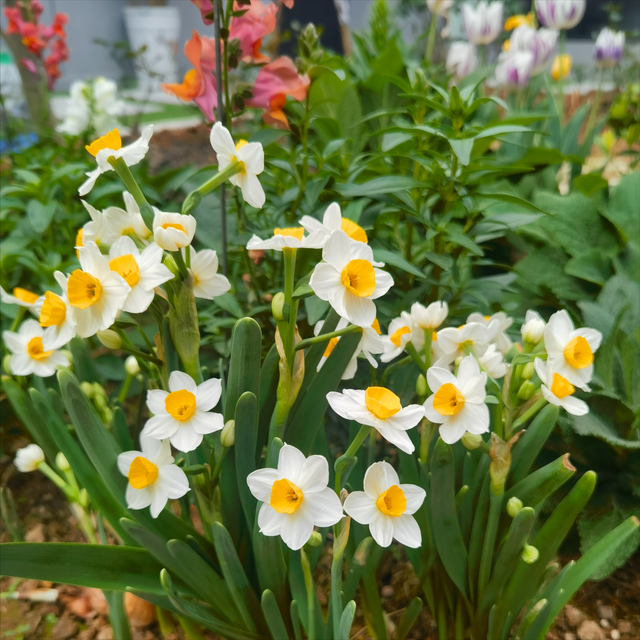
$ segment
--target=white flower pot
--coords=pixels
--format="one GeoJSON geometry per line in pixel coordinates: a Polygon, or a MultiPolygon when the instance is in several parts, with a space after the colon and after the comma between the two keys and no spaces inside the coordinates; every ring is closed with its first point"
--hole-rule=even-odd
{"type": "Polygon", "coordinates": [[[151,93],[161,92],[161,83],[176,83],[178,79],[178,69],[177,56],[180,27],[180,16],[178,7],[129,6],[124,8],[125,22],[131,50],[134,52],[146,45],[146,50],[135,58],[136,74],[139,90],[151,93]]]}

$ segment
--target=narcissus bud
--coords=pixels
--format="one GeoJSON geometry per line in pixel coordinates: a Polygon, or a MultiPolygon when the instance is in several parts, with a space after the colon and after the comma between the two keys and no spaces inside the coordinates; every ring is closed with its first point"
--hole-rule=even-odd
{"type": "Polygon", "coordinates": [[[130,355],[125,361],[125,370],[128,375],[133,377],[140,373],[140,368],[137,360],[134,355],[130,355]]]}
{"type": "Polygon", "coordinates": [[[534,384],[529,380],[525,380],[520,387],[517,396],[520,400],[526,401],[530,399],[534,394],[536,392],[536,388],[534,384]]]}
{"type": "Polygon", "coordinates": [[[523,380],[530,380],[532,379],[535,372],[535,370],[533,362],[530,362],[525,365],[524,365],[521,376],[523,380]]]}
{"type": "Polygon", "coordinates": [[[531,545],[525,544],[522,552],[521,557],[524,562],[528,564],[533,564],[538,560],[539,556],[539,552],[537,548],[531,545]]]}
{"type": "Polygon", "coordinates": [[[235,441],[235,420],[228,420],[224,426],[221,433],[221,443],[223,446],[228,448],[234,445],[235,441]]]}
{"type": "Polygon", "coordinates": [[[511,497],[508,502],[506,509],[510,517],[515,517],[524,506],[521,500],[516,497],[511,497]]]}
{"type": "Polygon", "coordinates": [[[71,468],[67,459],[62,452],[58,452],[56,456],[55,461],[56,465],[60,471],[65,472],[71,468]]]}
{"type": "Polygon", "coordinates": [[[84,381],[80,383],[80,387],[84,394],[88,399],[92,399],[95,393],[94,389],[93,384],[86,381],[84,381]]]}
{"type": "Polygon", "coordinates": [[[102,345],[109,349],[119,349],[122,344],[122,339],[119,333],[110,329],[98,331],[96,335],[98,339],[102,345]]]}
{"type": "Polygon", "coordinates": [[[463,445],[463,446],[469,450],[474,450],[478,448],[483,440],[481,435],[476,434],[472,434],[466,431],[461,440],[463,445]]]}
{"type": "Polygon", "coordinates": [[[310,537],[305,546],[307,547],[314,548],[320,546],[322,543],[322,535],[317,531],[313,531],[310,537]]]}
{"type": "Polygon", "coordinates": [[[429,390],[425,376],[421,374],[417,377],[416,384],[416,392],[418,396],[423,397],[427,395],[429,390]]]}
{"type": "Polygon", "coordinates": [[[4,372],[9,375],[12,375],[12,372],[10,366],[11,355],[8,354],[3,358],[2,365],[4,372]]]}
{"type": "Polygon", "coordinates": [[[171,254],[167,253],[163,259],[163,263],[171,272],[175,277],[179,277],[179,270],[174,258],[171,254]]]}
{"type": "Polygon", "coordinates": [[[273,298],[271,303],[272,315],[276,321],[280,321],[284,320],[283,308],[285,303],[285,296],[283,292],[278,292],[273,298]]]}

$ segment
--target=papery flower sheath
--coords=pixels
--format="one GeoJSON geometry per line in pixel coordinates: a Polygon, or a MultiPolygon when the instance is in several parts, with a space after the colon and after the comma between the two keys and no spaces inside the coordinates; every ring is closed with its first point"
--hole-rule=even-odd
{"type": "Polygon", "coordinates": [[[258,514],[258,525],[262,534],[266,536],[280,536],[285,544],[293,550],[299,550],[309,539],[315,527],[328,527],[334,525],[342,518],[343,512],[339,497],[328,487],[329,469],[327,460],[324,456],[312,455],[307,458],[295,447],[285,444],[280,450],[276,469],[268,468],[256,470],[248,475],[247,483],[251,492],[256,499],[263,503],[258,514]]]}
{"type": "Polygon", "coordinates": [[[347,497],[344,504],[344,511],[357,522],[368,526],[374,540],[382,547],[389,547],[393,539],[410,548],[419,548],[422,542],[421,531],[413,515],[422,505],[426,496],[425,490],[414,484],[401,484],[397,472],[388,462],[376,462],[366,471],[364,479],[364,491],[353,491],[347,497]]]}

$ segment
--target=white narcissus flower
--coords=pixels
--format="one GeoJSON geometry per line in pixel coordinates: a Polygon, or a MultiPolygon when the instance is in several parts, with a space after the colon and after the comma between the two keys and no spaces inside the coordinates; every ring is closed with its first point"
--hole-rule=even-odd
{"type": "Polygon", "coordinates": [[[220,431],[224,426],[223,415],[210,412],[219,402],[222,391],[220,379],[212,378],[199,385],[188,374],[175,370],[169,377],[169,392],[162,390],[149,390],[147,394],[147,405],[153,416],[146,422],[142,434],[161,440],[168,438],[173,446],[180,451],[187,452],[194,450],[202,443],[203,435],[220,431]]]}
{"type": "Polygon", "coordinates": [[[218,260],[216,251],[207,249],[196,252],[192,246],[190,249],[190,260],[189,271],[193,279],[194,286],[193,291],[196,298],[211,300],[226,293],[230,290],[231,286],[227,277],[222,274],[218,274],[218,260]]]}
{"type": "Polygon", "coordinates": [[[266,536],[280,536],[285,544],[294,551],[303,547],[313,533],[314,527],[328,527],[334,525],[342,518],[343,512],[340,500],[334,492],[328,488],[329,472],[328,462],[324,456],[312,455],[307,458],[295,447],[284,444],[279,453],[277,469],[267,468],[257,470],[248,475],[247,480],[248,487],[255,498],[263,503],[258,514],[258,525],[262,534],[266,536]]]}
{"type": "Polygon", "coordinates": [[[193,239],[197,225],[196,220],[192,215],[183,215],[179,213],[174,213],[162,212],[154,207],[154,216],[153,225],[154,241],[158,246],[167,251],[173,252],[190,245],[193,239]]]}
{"type": "Polygon", "coordinates": [[[490,316],[483,316],[479,313],[473,313],[468,316],[467,323],[478,323],[484,325],[488,330],[490,334],[490,342],[495,344],[502,354],[506,354],[509,350],[512,343],[506,332],[513,323],[513,319],[502,312],[498,312],[490,316]]]}
{"type": "Polygon", "coordinates": [[[402,408],[399,397],[391,391],[383,387],[370,387],[365,390],[346,389],[342,392],[331,392],[327,394],[327,399],[332,409],[339,415],[348,420],[353,420],[362,425],[374,427],[386,440],[406,453],[411,454],[415,448],[406,431],[416,426],[424,416],[424,408],[420,405],[409,405],[402,408]]]}
{"type": "Polygon", "coordinates": [[[3,304],[9,304],[21,306],[30,309],[34,309],[34,306],[39,299],[39,295],[30,291],[17,286],[12,290],[12,294],[7,293],[4,289],[0,287],[0,302],[3,304]]]}
{"type": "Polygon", "coordinates": [[[352,241],[367,243],[368,239],[365,230],[350,219],[342,217],[340,206],[334,202],[328,206],[324,213],[322,222],[310,216],[304,216],[300,219],[300,223],[306,230],[310,234],[317,231],[323,233],[323,246],[334,231],[341,229],[352,241]]]}
{"type": "Polygon", "coordinates": [[[98,177],[103,173],[114,170],[108,161],[111,157],[123,159],[127,166],[131,166],[140,162],[145,156],[149,148],[149,141],[153,133],[153,125],[148,125],[143,130],[140,138],[132,143],[123,147],[119,131],[115,129],[86,146],[87,151],[96,158],[98,166],[95,170],[87,173],[88,178],[81,186],[78,191],[80,197],[88,194],[93,188],[98,177]]]}
{"type": "Polygon", "coordinates": [[[387,335],[382,336],[382,340],[384,352],[380,359],[384,362],[388,362],[394,359],[404,352],[406,346],[410,341],[418,352],[424,347],[424,331],[415,323],[411,314],[403,311],[400,317],[393,319],[389,325],[387,335]]]}
{"type": "Polygon", "coordinates": [[[552,29],[559,30],[565,30],[570,29],[577,25],[582,19],[584,15],[586,7],[586,0],[535,0],[535,7],[541,24],[552,29]]]}
{"type": "Polygon", "coordinates": [[[393,284],[393,278],[387,273],[373,266],[373,251],[367,244],[351,241],[342,230],[334,231],[324,246],[322,254],[323,261],[316,266],[311,276],[309,284],[318,298],[329,302],[332,307],[341,317],[345,317],[353,324],[363,327],[370,327],[376,318],[376,307],[373,301],[386,293],[393,284]]]}
{"type": "Polygon", "coordinates": [[[293,249],[306,248],[318,249],[322,247],[324,243],[323,232],[316,230],[306,236],[304,235],[305,227],[295,227],[291,228],[277,228],[273,230],[273,237],[263,240],[254,234],[246,245],[247,250],[270,250],[281,251],[285,248],[293,249]]]}
{"type": "Polygon", "coordinates": [[[141,313],[147,310],[155,295],[154,288],[159,286],[174,278],[173,273],[162,263],[163,251],[157,244],[151,243],[141,252],[130,237],[122,235],[111,247],[109,253],[109,268],[120,275],[124,279],[131,289],[121,309],[130,313],[141,313]]]}
{"type": "Polygon", "coordinates": [[[453,362],[457,357],[466,355],[465,351],[466,347],[472,349],[476,356],[482,356],[487,349],[492,337],[491,329],[490,329],[482,323],[472,322],[457,328],[450,327],[440,330],[437,334],[437,344],[438,348],[443,355],[439,364],[444,364],[446,359],[446,364],[453,362]]]}
{"type": "Polygon", "coordinates": [[[542,383],[541,388],[543,397],[551,404],[564,408],[569,413],[577,416],[586,415],[589,411],[589,406],[583,401],[574,397],[575,387],[565,378],[558,373],[554,371],[553,364],[549,361],[545,364],[541,359],[535,358],[534,365],[536,372],[542,383]]]}
{"type": "Polygon", "coordinates": [[[525,322],[521,328],[521,334],[524,342],[527,342],[536,345],[541,341],[544,335],[544,331],[546,326],[545,322],[535,310],[527,310],[525,317],[525,322]]]}
{"type": "Polygon", "coordinates": [[[462,80],[478,68],[478,58],[476,46],[469,42],[457,41],[452,43],[449,47],[445,64],[447,72],[453,75],[456,80],[462,80]]]}
{"type": "Polygon", "coordinates": [[[119,472],[128,478],[128,484],[125,496],[128,509],[138,510],[150,507],[151,516],[156,519],[164,508],[169,499],[178,499],[185,495],[190,489],[187,477],[183,470],[174,464],[174,460],[168,440],[159,440],[141,435],[140,439],[141,451],[127,451],[118,455],[117,463],[119,472]]]}
{"type": "Polygon", "coordinates": [[[136,235],[140,240],[145,241],[149,239],[151,232],[146,226],[143,220],[138,206],[131,195],[126,190],[123,194],[126,210],[118,207],[109,207],[102,212],[83,200],[81,200],[92,220],[82,227],[82,242],[80,246],[89,241],[93,241],[97,244],[103,244],[110,245],[123,236],[136,235]]]}
{"type": "Polygon", "coordinates": [[[220,122],[216,122],[212,128],[210,136],[210,143],[217,155],[218,163],[218,170],[222,171],[235,160],[240,161],[242,168],[240,172],[229,178],[229,182],[241,189],[243,199],[250,205],[259,209],[265,204],[265,193],[257,177],[264,169],[264,153],[262,145],[257,142],[249,143],[242,139],[235,145],[230,133],[220,122]]]}
{"type": "Polygon", "coordinates": [[[495,344],[490,344],[483,356],[478,357],[478,361],[486,373],[491,377],[495,379],[502,378],[506,373],[506,366],[504,362],[503,354],[500,352],[495,344]]]}
{"type": "Polygon", "coordinates": [[[593,374],[593,366],[594,354],[602,340],[602,335],[599,331],[589,328],[583,328],[575,329],[570,317],[566,310],[561,310],[551,316],[544,332],[545,347],[553,370],[574,385],[586,390],[593,374]]]}
{"type": "Polygon", "coordinates": [[[43,339],[43,347],[45,351],[59,349],[70,341],[76,334],[74,311],[67,298],[67,278],[61,271],[55,271],[54,276],[62,291],[61,296],[49,290],[43,296],[39,298],[35,306],[39,319],[40,326],[44,328],[43,339]]]}
{"type": "Polygon", "coordinates": [[[43,329],[36,320],[27,320],[21,324],[18,332],[4,331],[2,337],[10,353],[9,367],[13,375],[19,375],[24,376],[32,374],[41,377],[48,377],[54,374],[58,366],[63,367],[69,364],[68,359],[61,352],[53,350],[43,350],[43,329]]]}
{"type": "Polygon", "coordinates": [[[411,310],[411,317],[416,325],[420,328],[426,331],[433,331],[439,327],[446,318],[448,314],[448,306],[446,302],[436,301],[425,307],[417,302],[412,305],[411,310]]]}
{"type": "Polygon", "coordinates": [[[466,356],[461,362],[456,376],[449,371],[439,367],[431,367],[427,372],[427,379],[429,387],[433,393],[424,403],[426,418],[434,423],[440,424],[439,435],[445,443],[452,444],[460,440],[466,431],[477,435],[487,432],[489,428],[489,410],[485,403],[487,375],[481,371],[477,362],[472,356],[466,356]]]}
{"type": "Polygon", "coordinates": [[[482,0],[474,7],[469,4],[462,4],[462,16],[466,35],[468,40],[475,45],[485,45],[494,41],[503,30],[503,6],[502,2],[494,2],[488,3],[484,0],[482,0]]]}
{"type": "Polygon", "coordinates": [[[616,32],[606,27],[601,31],[596,40],[594,48],[594,58],[596,62],[596,66],[600,68],[610,68],[615,66],[622,58],[624,52],[625,38],[624,30],[616,32]]]}
{"type": "Polygon", "coordinates": [[[45,461],[45,456],[43,450],[36,444],[30,444],[25,447],[17,450],[14,460],[14,464],[19,472],[31,472],[36,470],[40,464],[45,461]]]}
{"type": "Polygon", "coordinates": [[[73,308],[77,334],[84,338],[90,337],[98,331],[107,329],[112,325],[118,313],[122,308],[131,289],[125,280],[117,273],[110,269],[108,260],[100,252],[95,243],[91,242],[78,249],[81,268],[72,272],[67,279],[66,291],[69,302],[73,308]]]}
{"type": "Polygon", "coordinates": [[[389,547],[393,539],[410,548],[420,548],[422,540],[420,528],[413,516],[422,505],[426,496],[425,490],[418,486],[410,484],[400,484],[398,474],[388,462],[375,462],[366,472],[363,485],[365,491],[355,491],[349,494],[344,503],[344,511],[360,524],[368,525],[373,539],[382,547],[389,547]]]}

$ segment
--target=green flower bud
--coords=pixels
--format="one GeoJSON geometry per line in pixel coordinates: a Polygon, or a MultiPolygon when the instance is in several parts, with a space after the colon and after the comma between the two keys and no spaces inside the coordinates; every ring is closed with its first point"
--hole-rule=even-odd
{"type": "Polygon", "coordinates": [[[202,201],[202,197],[199,191],[195,190],[190,193],[184,201],[181,212],[184,215],[190,214],[202,201]]]}
{"type": "Polygon", "coordinates": [[[170,253],[166,253],[162,263],[171,271],[175,278],[179,276],[179,270],[174,258],[170,253]]]}
{"type": "Polygon", "coordinates": [[[2,364],[3,369],[6,374],[11,375],[12,375],[12,372],[10,366],[11,355],[7,354],[3,359],[2,364]]]}
{"type": "Polygon", "coordinates": [[[311,548],[319,547],[322,543],[323,539],[321,534],[317,531],[313,531],[310,537],[305,546],[311,548]]]}
{"type": "Polygon", "coordinates": [[[108,330],[98,331],[96,335],[98,339],[102,345],[109,349],[119,349],[122,344],[122,339],[119,333],[110,329],[106,329],[108,330]]]}
{"type": "Polygon", "coordinates": [[[93,383],[94,394],[94,398],[98,398],[99,397],[103,399],[105,401],[107,400],[107,396],[106,392],[102,386],[97,382],[93,383]]]}
{"type": "Polygon", "coordinates": [[[516,497],[511,497],[508,502],[506,509],[510,517],[515,517],[524,506],[521,500],[516,497]]]}
{"type": "Polygon", "coordinates": [[[140,372],[140,368],[137,360],[134,355],[130,355],[125,361],[125,365],[124,365],[126,373],[130,376],[137,376],[140,372]]]}
{"type": "Polygon", "coordinates": [[[523,368],[522,372],[522,376],[521,376],[523,380],[531,380],[533,377],[535,372],[534,363],[532,362],[528,362],[523,368]]]}
{"type": "Polygon", "coordinates": [[[520,387],[517,396],[520,400],[526,401],[530,399],[536,392],[536,388],[534,384],[529,380],[525,380],[520,387]]]}
{"type": "Polygon", "coordinates": [[[472,434],[466,431],[461,440],[464,447],[470,450],[474,450],[478,448],[483,441],[482,436],[477,434],[472,434]]]}
{"type": "Polygon", "coordinates": [[[55,459],[56,466],[63,472],[69,471],[71,467],[70,466],[68,461],[62,452],[58,452],[55,459]]]}
{"type": "Polygon", "coordinates": [[[531,545],[525,544],[522,552],[521,557],[524,562],[528,564],[533,564],[538,560],[539,556],[539,552],[537,548],[531,545]]]}
{"type": "Polygon", "coordinates": [[[228,448],[234,445],[235,441],[235,420],[229,420],[224,426],[221,433],[221,443],[223,446],[228,448]]]}
{"type": "Polygon", "coordinates": [[[271,306],[272,310],[272,315],[276,321],[281,321],[285,319],[283,309],[285,302],[285,296],[283,292],[279,292],[273,297],[271,306]]]}
{"type": "Polygon", "coordinates": [[[85,488],[81,488],[78,497],[78,503],[86,509],[89,505],[89,496],[87,491],[85,488]]]}
{"type": "Polygon", "coordinates": [[[95,393],[93,384],[85,381],[84,381],[80,383],[80,387],[84,394],[89,400],[92,399],[95,393]]]}
{"type": "Polygon", "coordinates": [[[419,397],[425,397],[428,393],[429,390],[425,376],[421,374],[417,377],[416,384],[416,392],[419,397]]]}

